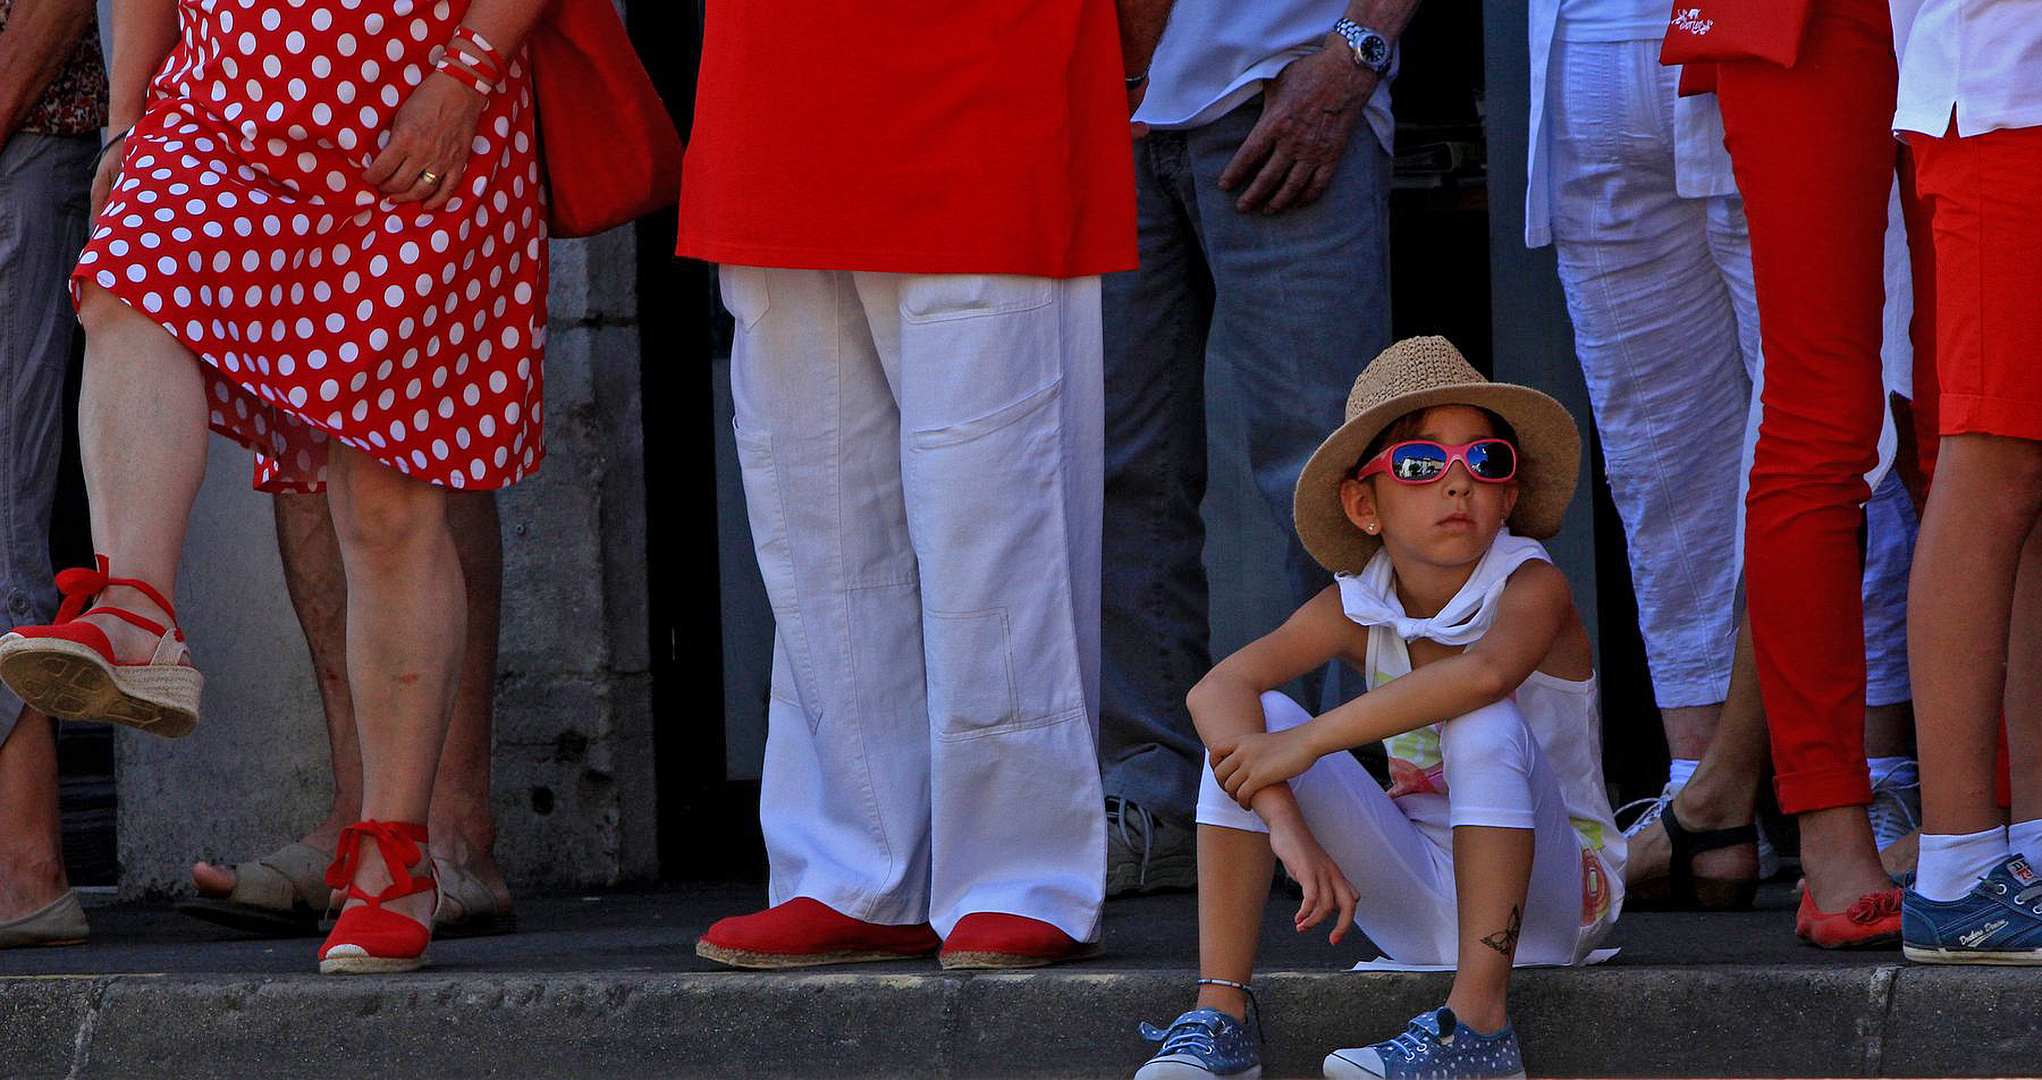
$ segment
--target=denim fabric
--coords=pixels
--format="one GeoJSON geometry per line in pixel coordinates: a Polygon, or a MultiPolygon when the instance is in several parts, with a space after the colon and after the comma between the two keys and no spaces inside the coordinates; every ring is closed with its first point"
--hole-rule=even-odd
{"type": "MultiPolygon", "coordinates": [[[[62,395],[76,325],[65,283],[85,239],[93,139],[25,134],[13,137],[0,150],[0,538],[0,627],[46,623],[54,618],[57,602],[49,558],[49,523],[63,433],[62,395]]],[[[22,707],[18,698],[0,685],[0,741],[5,741],[22,707]]]]}
{"type": "MultiPolygon", "coordinates": [[[[1319,201],[1278,214],[1240,213],[1216,181],[1261,114],[1259,96],[1203,128],[1152,133],[1135,148],[1142,269],[1105,278],[1106,494],[1104,545],[1101,763],[1106,790],[1175,820],[1188,820],[1196,800],[1202,748],[1183,705],[1185,693],[1211,666],[1201,498],[1205,494],[1208,451],[1204,380],[1208,358],[1226,367],[1241,394],[1247,444],[1221,447],[1221,453],[1246,454],[1256,485],[1290,542],[1285,561],[1262,569],[1263,588],[1300,604],[1331,581],[1298,545],[1291,523],[1293,486],[1306,458],[1339,423],[1354,376],[1389,341],[1388,206],[1389,157],[1359,124],[1331,186],[1319,201]]],[[[1344,699],[1340,678],[1307,685],[1307,700],[1344,699]]]]}

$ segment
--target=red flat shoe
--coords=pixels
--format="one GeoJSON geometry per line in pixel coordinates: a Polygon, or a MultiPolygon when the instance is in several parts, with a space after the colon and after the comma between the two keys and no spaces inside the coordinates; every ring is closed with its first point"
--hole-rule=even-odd
{"type": "Polygon", "coordinates": [[[1901,937],[1901,889],[1894,888],[1861,896],[1842,912],[1825,913],[1817,909],[1812,898],[1812,890],[1803,891],[1796,919],[1796,934],[1805,942],[1826,949],[1868,948],[1897,945],[1901,937]]]}
{"type": "Polygon", "coordinates": [[[1100,951],[1097,943],[1079,943],[1057,928],[1043,921],[1006,913],[989,912],[971,914],[961,918],[945,941],[938,960],[944,969],[999,969],[1037,967],[1096,955],[1100,951]]]}
{"type": "Polygon", "coordinates": [[[358,906],[344,908],[318,954],[321,974],[363,974],[402,972],[422,968],[431,936],[430,924],[382,908],[384,902],[437,889],[424,850],[429,835],[422,824],[364,820],[342,829],[334,863],[326,871],[325,882],[331,889],[347,888],[348,898],[364,901],[358,906]],[[378,894],[369,894],[354,883],[362,860],[362,841],[373,841],[393,881],[378,894]],[[415,874],[411,867],[421,867],[427,873],[415,874]]]}
{"type": "Polygon", "coordinates": [[[871,923],[849,917],[812,898],[799,897],[760,912],[721,919],[697,940],[696,953],[707,959],[739,968],[776,969],[843,963],[896,960],[926,955],[936,950],[942,942],[926,922],[901,926],[871,923]]]}
{"type": "Polygon", "coordinates": [[[24,626],[0,637],[0,679],[28,705],[48,715],[71,721],[109,721],[170,738],[185,736],[196,726],[203,678],[189,663],[189,653],[170,602],[143,580],[110,578],[108,558],[98,555],[95,569],[69,569],[57,575],[56,582],[63,598],[55,623],[45,626],[24,626]],[[117,661],[106,633],[81,617],[93,614],[111,615],[159,637],[148,661],[133,664],[117,661]],[[168,627],[126,610],[104,605],[85,610],[86,603],[110,586],[134,587],[162,609],[172,621],[168,627]]]}

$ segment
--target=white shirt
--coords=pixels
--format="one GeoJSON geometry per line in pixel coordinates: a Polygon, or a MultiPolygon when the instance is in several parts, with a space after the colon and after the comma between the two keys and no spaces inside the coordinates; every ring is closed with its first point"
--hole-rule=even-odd
{"type": "MultiPolygon", "coordinates": [[[[1150,66],[1148,88],[1134,119],[1161,130],[1192,128],[1211,123],[1261,92],[1264,83],[1293,61],[1316,51],[1345,11],[1345,0],[1177,0],[1150,66]]],[[[1379,83],[1365,107],[1364,117],[1386,153],[1394,150],[1394,125],[1388,87],[1396,72],[1394,67],[1379,83]]]]}
{"type": "Polygon", "coordinates": [[[1894,39],[1899,57],[1899,84],[1894,129],[1940,137],[1948,131],[1954,108],[1959,136],[1972,136],[1995,130],[2042,126],[2042,6],[2031,0],[1891,0],[1894,39]]]}
{"type": "MultiPolygon", "coordinates": [[[[1525,244],[1532,249],[1552,243],[1550,228],[1552,183],[1546,114],[1549,69],[1555,41],[1612,40],[1579,37],[1562,16],[1578,0],[1532,0],[1528,5],[1530,57],[1530,100],[1525,225],[1525,244]]],[[[1728,152],[1722,147],[1723,132],[1714,94],[1678,98],[1675,103],[1675,173],[1677,194],[1688,199],[1737,194],[1728,152]]],[[[1663,39],[1669,14],[1661,11],[1654,31],[1636,40],[1663,39]]],[[[1614,13],[1597,0],[1595,10],[1607,15],[1614,13]]]]}

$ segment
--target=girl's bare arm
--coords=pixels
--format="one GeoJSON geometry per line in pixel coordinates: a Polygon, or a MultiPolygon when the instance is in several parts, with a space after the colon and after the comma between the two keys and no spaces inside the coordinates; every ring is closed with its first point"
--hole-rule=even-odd
{"type": "Polygon", "coordinates": [[[145,107],[148,85],[179,40],[177,0],[113,0],[111,24],[112,41],[109,74],[110,129],[116,133],[126,131],[140,119],[145,107]]]}

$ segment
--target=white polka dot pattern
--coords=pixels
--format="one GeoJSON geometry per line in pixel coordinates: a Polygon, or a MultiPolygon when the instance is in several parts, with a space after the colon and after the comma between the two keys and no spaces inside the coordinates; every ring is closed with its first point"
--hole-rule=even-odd
{"type": "Polygon", "coordinates": [[[478,125],[460,192],[439,212],[390,203],[362,180],[402,102],[432,69],[465,4],[442,0],[181,0],[181,40],[151,85],[148,110],[124,146],[124,169],[73,276],[74,290],[96,283],[165,327],[204,362],[211,427],[257,450],[257,487],[304,492],[323,487],[326,452],[333,438],[415,478],[453,487],[502,488],[535,469],[543,455],[541,362],[545,343],[546,239],[530,80],[522,55],[511,60],[503,90],[491,98],[478,125]]]}

